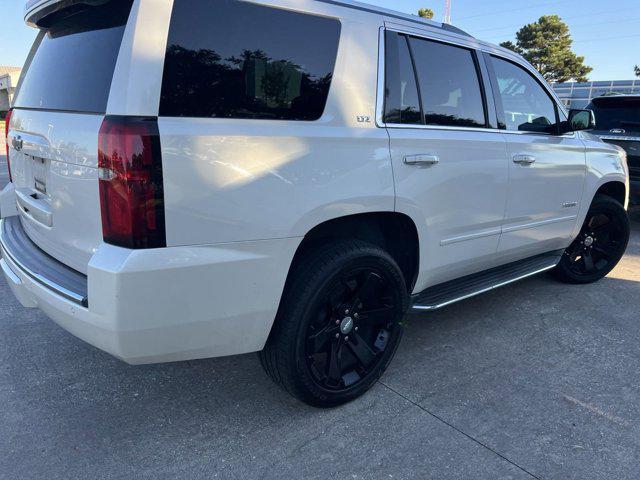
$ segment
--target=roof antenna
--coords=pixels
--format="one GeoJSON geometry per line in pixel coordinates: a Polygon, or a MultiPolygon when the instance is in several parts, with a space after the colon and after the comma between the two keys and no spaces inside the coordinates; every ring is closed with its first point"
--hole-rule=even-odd
{"type": "Polygon", "coordinates": [[[445,8],[443,18],[443,24],[451,24],[451,0],[445,0],[445,8]]]}

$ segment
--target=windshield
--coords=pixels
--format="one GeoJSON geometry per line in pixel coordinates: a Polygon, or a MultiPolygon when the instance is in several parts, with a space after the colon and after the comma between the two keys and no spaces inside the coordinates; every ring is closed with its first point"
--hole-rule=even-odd
{"type": "Polygon", "coordinates": [[[24,75],[15,98],[15,108],[25,108],[99,113],[105,113],[116,62],[133,0],[112,0],[98,7],[85,6],[68,11],[59,12],[38,35],[26,66],[24,75]]]}
{"type": "Polygon", "coordinates": [[[626,131],[626,133],[632,132],[636,133],[640,132],[640,98],[636,98],[622,97],[618,98],[606,97],[608,98],[596,99],[586,108],[593,110],[596,118],[596,130],[603,130],[621,129],[626,131]]]}

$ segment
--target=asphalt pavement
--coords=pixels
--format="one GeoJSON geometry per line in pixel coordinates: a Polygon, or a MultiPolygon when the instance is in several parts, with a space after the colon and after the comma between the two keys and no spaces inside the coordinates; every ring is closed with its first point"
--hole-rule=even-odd
{"type": "Polygon", "coordinates": [[[150,366],[129,366],[72,337],[37,310],[24,309],[16,301],[4,281],[0,281],[0,479],[338,479],[639,479],[640,475],[640,220],[636,215],[629,252],[617,269],[605,280],[590,286],[563,286],[545,275],[460,303],[439,312],[411,316],[398,354],[387,373],[368,395],[344,407],[326,411],[310,408],[290,398],[267,379],[254,355],[150,366]]]}

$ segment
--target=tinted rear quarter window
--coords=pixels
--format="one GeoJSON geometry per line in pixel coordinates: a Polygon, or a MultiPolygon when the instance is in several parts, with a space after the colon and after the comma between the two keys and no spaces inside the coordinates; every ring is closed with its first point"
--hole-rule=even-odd
{"type": "Polygon", "coordinates": [[[14,107],[101,113],[106,110],[112,79],[126,24],[131,10],[132,0],[113,0],[100,6],[94,7],[84,7],[71,11],[61,12],[51,20],[49,26],[41,30],[34,46],[34,53],[26,69],[15,99],[14,107]]]}
{"type": "Polygon", "coordinates": [[[177,117],[238,118],[288,120],[315,120],[321,117],[325,107],[337,54],[341,26],[339,20],[294,12],[233,0],[175,0],[172,16],[165,62],[160,109],[160,116],[177,117]]]}

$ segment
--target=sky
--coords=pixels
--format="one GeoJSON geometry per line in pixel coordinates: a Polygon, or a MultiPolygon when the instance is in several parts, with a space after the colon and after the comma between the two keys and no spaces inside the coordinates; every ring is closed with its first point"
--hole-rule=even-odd
{"type": "MultiPolygon", "coordinates": [[[[547,14],[558,14],[567,22],[574,40],[573,51],[579,55],[585,56],[585,63],[594,68],[589,80],[624,80],[634,78],[633,66],[640,63],[640,0],[529,0],[452,0],[452,24],[483,40],[495,43],[515,39],[515,32],[524,25],[535,21],[541,16],[547,14]]],[[[25,26],[22,19],[24,0],[0,0],[0,10],[3,14],[0,32],[0,65],[22,65],[35,37],[35,30],[25,26]]],[[[436,13],[435,20],[441,21],[445,0],[365,0],[369,3],[407,13],[415,13],[421,7],[431,8],[436,13]]]]}

